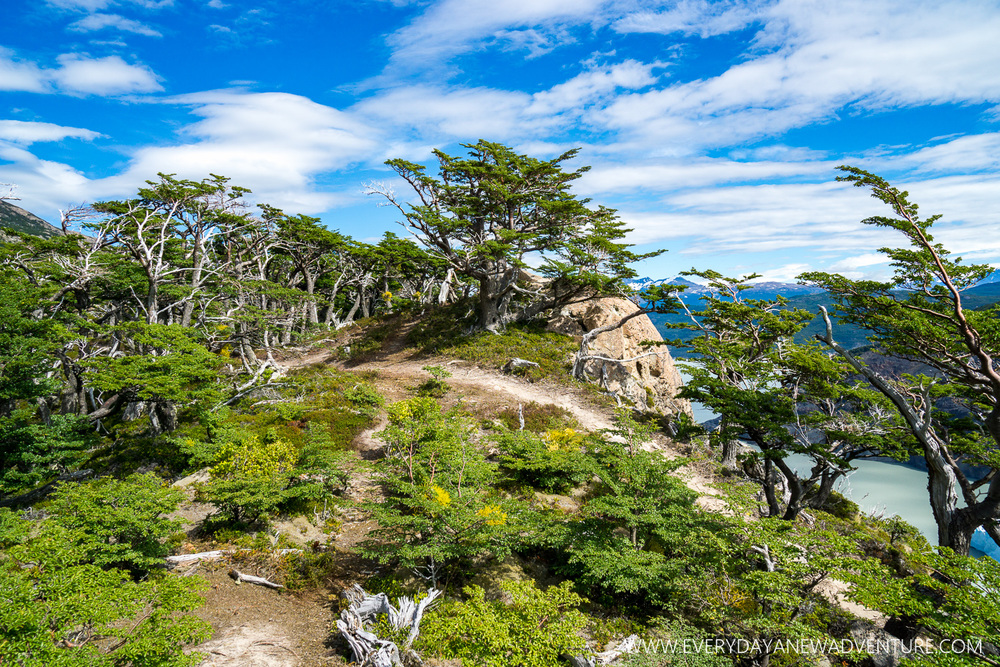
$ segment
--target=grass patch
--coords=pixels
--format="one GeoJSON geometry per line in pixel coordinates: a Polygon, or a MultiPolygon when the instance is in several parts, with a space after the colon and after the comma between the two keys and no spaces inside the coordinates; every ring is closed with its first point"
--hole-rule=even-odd
{"type": "Polygon", "coordinates": [[[499,368],[515,357],[535,362],[540,365],[526,370],[525,377],[533,381],[547,377],[567,379],[571,359],[578,346],[570,336],[545,331],[545,322],[535,321],[524,324],[511,324],[500,334],[482,332],[466,333],[475,322],[474,315],[469,316],[469,303],[460,303],[433,311],[412,329],[407,340],[409,344],[419,348],[423,353],[450,356],[494,368],[499,368]]]}
{"type": "MultiPolygon", "coordinates": [[[[524,420],[524,430],[539,434],[552,430],[569,428],[578,429],[580,425],[570,412],[559,406],[550,404],[545,405],[539,404],[534,401],[522,406],[522,413],[524,420]]],[[[500,421],[510,430],[515,431],[520,429],[520,415],[516,408],[508,407],[498,413],[495,418],[500,421]]]]}

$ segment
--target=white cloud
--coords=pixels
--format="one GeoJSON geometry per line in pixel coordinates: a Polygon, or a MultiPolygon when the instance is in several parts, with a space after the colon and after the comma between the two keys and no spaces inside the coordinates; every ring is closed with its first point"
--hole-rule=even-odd
{"type": "Polygon", "coordinates": [[[531,96],[526,93],[485,88],[459,88],[453,89],[421,85],[397,87],[360,103],[353,110],[360,118],[373,116],[390,122],[396,131],[405,134],[412,132],[423,142],[434,142],[436,138],[458,139],[466,141],[474,141],[479,138],[513,137],[522,136],[551,123],[551,119],[526,119],[525,112],[531,103],[531,96]]]}
{"type": "Polygon", "coordinates": [[[118,95],[132,93],[152,92],[163,90],[156,74],[144,64],[129,64],[118,56],[95,58],[85,54],[63,54],[57,57],[58,68],[43,68],[36,63],[19,60],[13,51],[0,46],[0,90],[8,90],[43,93],[63,92],[73,95],[118,95]]]}
{"type": "Polygon", "coordinates": [[[93,200],[95,191],[93,182],[80,172],[69,165],[40,159],[23,148],[0,141],[0,182],[9,182],[17,185],[17,193],[21,200],[18,205],[51,221],[58,220],[58,210],[72,203],[80,203],[93,200]]]}
{"type": "Polygon", "coordinates": [[[844,108],[877,110],[890,107],[951,103],[978,103],[1000,100],[1000,51],[996,47],[996,35],[1000,33],[1000,13],[992,3],[962,2],[949,3],[853,0],[839,2],[784,0],[760,10],[759,18],[765,23],[745,61],[733,65],[721,75],[630,95],[623,95],[599,118],[609,129],[622,132],[638,144],[654,142],[678,142],[692,147],[721,146],[756,138],[778,135],[790,129],[831,120],[844,108]]]}
{"type": "Polygon", "coordinates": [[[214,9],[223,9],[230,6],[221,0],[209,0],[207,6],[214,9]]]}
{"type": "Polygon", "coordinates": [[[976,171],[985,170],[996,171],[1000,170],[1000,133],[985,133],[960,137],[932,146],[924,148],[899,160],[907,166],[911,166],[923,172],[933,172],[976,171]]]}
{"type": "Polygon", "coordinates": [[[656,33],[669,34],[674,33],[695,34],[703,38],[727,33],[744,28],[760,17],[763,2],[743,2],[732,0],[717,1],[699,0],[681,0],[665,11],[643,10],[624,16],[613,23],[613,27],[621,33],[656,33]]]}
{"type": "Polygon", "coordinates": [[[45,142],[58,141],[68,138],[76,138],[90,141],[103,135],[87,129],[62,126],[50,123],[38,122],[30,122],[14,120],[0,120],[0,140],[7,141],[23,145],[29,145],[36,142],[45,142]]]}
{"type": "Polygon", "coordinates": [[[602,193],[641,191],[645,193],[671,193],[685,188],[715,186],[730,183],[750,182],[768,179],[814,177],[824,173],[830,173],[834,165],[824,162],[735,161],[722,158],[694,158],[682,160],[662,161],[631,161],[623,165],[599,164],[581,178],[578,189],[591,195],[602,193]]]}
{"type": "Polygon", "coordinates": [[[145,24],[116,14],[92,13],[78,20],[69,26],[69,30],[76,32],[92,32],[110,28],[120,31],[154,37],[162,37],[161,33],[145,24]]]}
{"type": "Polygon", "coordinates": [[[619,90],[637,90],[654,84],[658,78],[652,70],[663,67],[663,63],[643,63],[630,59],[610,66],[591,68],[567,81],[534,95],[529,113],[540,115],[547,114],[556,114],[571,110],[581,111],[583,107],[606,100],[619,90]]]}
{"type": "Polygon", "coordinates": [[[839,273],[846,272],[856,272],[857,269],[861,268],[888,264],[889,260],[884,254],[878,253],[863,253],[863,254],[851,256],[838,261],[831,265],[828,270],[839,273]]]}
{"type": "Polygon", "coordinates": [[[767,282],[772,282],[795,283],[797,276],[803,273],[814,269],[814,266],[806,263],[790,263],[773,268],[757,271],[760,275],[752,281],[752,283],[767,282]]]}
{"type": "Polygon", "coordinates": [[[51,71],[51,76],[61,90],[72,94],[115,95],[142,92],[154,92],[162,90],[157,75],[145,65],[131,65],[118,56],[110,56],[102,58],[93,58],[78,54],[65,54],[57,58],[61,68],[51,71]]]}
{"type": "Polygon", "coordinates": [[[173,6],[175,0],[46,0],[46,4],[62,9],[74,11],[93,12],[101,10],[113,5],[134,5],[153,10],[173,6]]]}
{"type": "MultiPolygon", "coordinates": [[[[791,257],[805,253],[819,253],[836,258],[833,270],[851,270],[878,264],[880,256],[875,251],[881,247],[901,247],[907,243],[896,231],[861,224],[860,220],[876,215],[889,215],[885,206],[868,195],[867,191],[830,181],[817,184],[810,183],[697,188],[665,197],[657,211],[624,210],[620,216],[634,230],[629,241],[640,244],[687,241],[681,255],[709,256],[721,254],[774,253],[778,256],[791,257]]],[[[946,214],[933,228],[935,238],[951,251],[970,260],[994,260],[1000,252],[1000,212],[995,205],[1000,179],[995,173],[979,176],[950,177],[893,183],[910,192],[910,200],[919,204],[924,216],[937,212],[946,214]]]]}
{"type": "Polygon", "coordinates": [[[0,46],[0,90],[11,91],[42,92],[46,91],[46,79],[42,70],[34,63],[21,61],[17,59],[14,52],[7,48],[0,46]]]}
{"type": "Polygon", "coordinates": [[[136,152],[126,173],[109,180],[107,186],[131,192],[136,185],[160,172],[175,173],[184,178],[200,179],[214,173],[230,177],[235,184],[252,188],[257,201],[265,201],[293,212],[319,213],[334,205],[342,196],[319,191],[313,181],[318,175],[341,169],[372,154],[376,147],[374,130],[343,112],[300,96],[282,93],[248,93],[240,91],[211,91],[172,98],[167,102],[191,107],[192,113],[202,119],[183,129],[181,137],[187,141],[178,145],[147,147],[136,152]]]}
{"type": "Polygon", "coordinates": [[[506,0],[499,2],[492,0],[443,0],[434,4],[407,26],[393,33],[387,40],[393,49],[393,64],[403,68],[440,64],[453,55],[464,52],[483,39],[502,42],[511,40],[538,48],[547,46],[547,39],[541,35],[561,22],[571,23],[590,22],[603,0],[506,0]],[[533,32],[517,35],[519,30],[528,30],[533,32]]]}

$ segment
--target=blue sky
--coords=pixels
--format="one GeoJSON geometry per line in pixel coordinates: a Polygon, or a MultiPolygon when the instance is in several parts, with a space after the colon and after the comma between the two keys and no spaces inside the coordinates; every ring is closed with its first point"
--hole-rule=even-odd
{"type": "Polygon", "coordinates": [[[641,248],[666,247],[670,252],[639,267],[642,274],[663,278],[693,266],[787,281],[805,269],[835,270],[856,277],[886,273],[876,248],[899,242],[891,234],[860,225],[858,220],[883,211],[864,192],[834,182],[836,164],[847,163],[871,169],[907,189],[925,213],[942,213],[937,239],[969,260],[998,264],[1000,255],[1000,3],[991,1],[847,0],[700,1],[502,0],[396,0],[228,2],[221,0],[17,0],[5,3],[0,58],[0,182],[16,183],[20,205],[54,222],[67,205],[127,196],[160,171],[198,179],[215,172],[253,190],[255,200],[317,217],[358,239],[376,239],[385,229],[400,232],[394,212],[363,193],[367,184],[380,182],[406,194],[381,163],[395,156],[429,164],[433,147],[458,154],[461,143],[486,138],[543,158],[581,147],[576,164],[593,166],[575,191],[620,212],[641,248]]]}

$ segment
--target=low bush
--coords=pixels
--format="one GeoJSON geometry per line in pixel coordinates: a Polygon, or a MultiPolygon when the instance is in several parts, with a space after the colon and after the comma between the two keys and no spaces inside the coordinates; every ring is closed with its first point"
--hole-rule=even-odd
{"type": "Polygon", "coordinates": [[[170,487],[152,473],[132,475],[122,480],[107,477],[77,485],[64,485],[54,492],[50,510],[53,522],[67,529],[80,531],[84,536],[81,545],[96,566],[123,568],[136,573],[143,572],[162,565],[169,548],[164,542],[181,528],[181,521],[167,519],[165,515],[176,510],[183,497],[182,491],[170,487]]]}
{"type": "Polygon", "coordinates": [[[92,562],[93,536],[81,529],[68,528],[51,518],[35,524],[17,517],[5,509],[0,509],[0,618],[0,663],[29,667],[47,667],[51,665],[86,665],[90,667],[114,667],[124,665],[167,667],[193,667],[205,657],[197,653],[184,653],[184,647],[207,639],[211,632],[207,623],[188,613],[204,603],[199,591],[207,586],[200,578],[156,575],[135,581],[123,570],[100,567],[92,562]]]}
{"type": "Polygon", "coordinates": [[[503,582],[499,585],[504,594],[502,600],[488,601],[482,588],[475,586],[464,589],[468,600],[445,602],[440,608],[425,616],[416,647],[426,656],[461,659],[463,665],[481,667],[562,667],[562,655],[584,653],[584,641],[579,633],[587,624],[586,616],[577,609],[585,600],[572,591],[571,581],[541,591],[532,581],[503,582]]]}
{"type": "Polygon", "coordinates": [[[594,476],[594,459],[587,453],[583,437],[575,432],[567,438],[567,432],[573,429],[547,431],[549,437],[537,435],[528,431],[503,431],[496,436],[495,443],[501,454],[500,461],[506,475],[519,486],[527,486],[549,492],[561,493],[587,482],[594,476]]]}
{"type": "Polygon", "coordinates": [[[279,508],[295,500],[321,497],[327,492],[323,480],[311,479],[309,473],[299,467],[300,455],[292,445],[280,440],[264,440],[254,434],[237,442],[225,444],[220,452],[219,461],[211,470],[212,480],[198,490],[200,499],[216,505],[223,517],[239,523],[257,523],[279,508]]]}

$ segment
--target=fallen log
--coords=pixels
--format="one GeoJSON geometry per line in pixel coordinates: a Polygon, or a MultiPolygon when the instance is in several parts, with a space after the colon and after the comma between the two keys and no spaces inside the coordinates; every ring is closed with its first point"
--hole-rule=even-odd
{"type": "Polygon", "coordinates": [[[284,586],[270,581],[264,578],[242,573],[235,569],[231,569],[227,575],[236,582],[237,586],[243,582],[262,586],[274,589],[284,589],[284,586]]]}
{"type": "MultiPolygon", "coordinates": [[[[166,557],[167,567],[172,568],[186,563],[216,560],[228,555],[241,551],[250,551],[253,549],[237,549],[235,550],[216,550],[191,554],[183,554],[166,557]]],[[[302,549],[281,549],[273,552],[280,555],[290,553],[302,553],[302,549]]]]}

